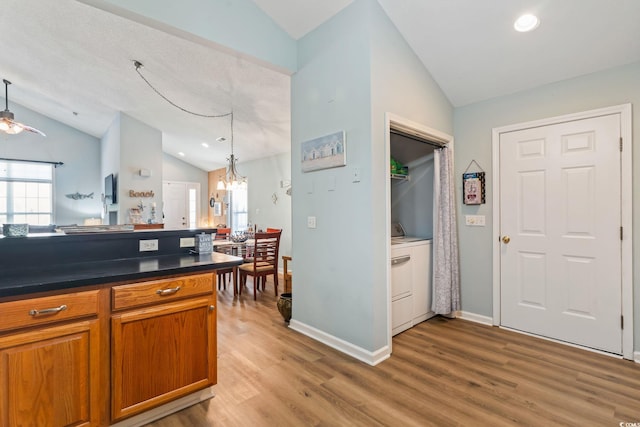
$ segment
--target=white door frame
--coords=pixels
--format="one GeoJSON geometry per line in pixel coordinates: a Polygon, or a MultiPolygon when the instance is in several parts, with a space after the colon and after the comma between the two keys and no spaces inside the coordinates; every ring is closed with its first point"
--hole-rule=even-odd
{"type": "MultiPolygon", "coordinates": [[[[184,184],[186,192],[186,202],[187,216],[188,218],[189,205],[189,201],[188,194],[190,189],[196,189],[196,209],[195,228],[201,227],[201,221],[202,217],[201,210],[201,185],[199,182],[167,180],[162,180],[163,190],[165,184],[184,184]]],[[[161,216],[164,209],[164,198],[163,201],[163,210],[161,210],[160,215],[161,216]]],[[[187,222],[187,228],[189,228],[187,222]]]]}
{"type": "MultiPolygon", "coordinates": [[[[392,305],[391,272],[390,264],[391,256],[391,185],[389,177],[391,172],[389,159],[391,146],[390,129],[394,127],[428,140],[441,142],[450,148],[453,156],[454,140],[453,136],[410,120],[398,115],[387,112],[385,116],[385,197],[386,202],[385,220],[386,258],[387,262],[386,269],[387,309],[387,325],[388,347],[389,355],[392,351],[392,320],[391,311],[392,305]]],[[[434,173],[437,173],[437,166],[435,164],[434,173]]],[[[436,189],[434,188],[434,196],[436,189]]]]}
{"type": "Polygon", "coordinates": [[[501,222],[500,213],[500,153],[499,149],[500,134],[513,131],[543,126],[612,114],[621,114],[621,134],[623,142],[623,154],[621,158],[621,224],[623,230],[621,266],[622,280],[622,292],[621,311],[624,318],[624,328],[622,332],[622,354],[625,359],[633,360],[634,345],[633,340],[633,269],[632,246],[633,241],[632,210],[633,191],[632,186],[632,108],[630,103],[620,105],[538,120],[499,127],[492,130],[492,149],[493,163],[492,167],[493,193],[493,325],[499,326],[501,322],[500,301],[501,284],[500,279],[500,226],[501,222]]]}

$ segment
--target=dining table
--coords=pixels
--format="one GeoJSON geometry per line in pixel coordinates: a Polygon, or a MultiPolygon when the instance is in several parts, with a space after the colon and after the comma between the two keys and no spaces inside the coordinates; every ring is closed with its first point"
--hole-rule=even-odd
{"type": "MultiPolygon", "coordinates": [[[[229,239],[214,239],[212,242],[213,249],[214,251],[241,257],[246,260],[248,254],[255,243],[254,239],[250,239],[240,242],[235,242],[229,239]]],[[[234,296],[240,294],[240,287],[238,275],[238,266],[234,266],[232,269],[232,278],[234,290],[234,296]]]]}

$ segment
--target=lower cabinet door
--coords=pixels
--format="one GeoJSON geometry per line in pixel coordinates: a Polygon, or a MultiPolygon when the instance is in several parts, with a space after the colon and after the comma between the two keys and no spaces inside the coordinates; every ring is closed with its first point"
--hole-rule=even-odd
{"type": "Polygon", "coordinates": [[[112,345],[111,349],[112,389],[112,422],[142,412],[216,383],[217,362],[216,357],[216,316],[213,298],[198,298],[125,312],[121,314],[112,315],[112,345]]]}
{"type": "Polygon", "coordinates": [[[413,308],[413,296],[408,296],[394,301],[392,301],[392,335],[395,335],[413,326],[412,320],[413,316],[412,308],[413,308]]]}
{"type": "Polygon", "coordinates": [[[4,427],[25,426],[51,427],[74,426],[94,426],[99,424],[99,329],[97,320],[86,320],[65,325],[0,337],[0,425],[4,427]]]}

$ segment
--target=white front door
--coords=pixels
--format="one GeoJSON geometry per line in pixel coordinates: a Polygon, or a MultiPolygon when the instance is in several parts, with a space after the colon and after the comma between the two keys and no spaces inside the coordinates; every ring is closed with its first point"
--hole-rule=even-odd
{"type": "Polygon", "coordinates": [[[163,181],[163,208],[162,210],[164,226],[165,229],[179,229],[194,228],[198,227],[199,217],[199,202],[200,184],[188,182],[163,181]]]}
{"type": "Polygon", "coordinates": [[[620,114],[609,115],[502,133],[499,140],[500,168],[500,234],[502,239],[500,258],[500,297],[501,325],[543,336],[618,354],[622,354],[621,303],[622,276],[621,269],[621,191],[620,114]]]}

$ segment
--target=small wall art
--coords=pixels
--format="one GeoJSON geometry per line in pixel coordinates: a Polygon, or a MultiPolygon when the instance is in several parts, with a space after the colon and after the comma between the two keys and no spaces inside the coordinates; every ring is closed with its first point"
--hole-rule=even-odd
{"type": "Polygon", "coordinates": [[[467,205],[477,205],[485,203],[485,171],[473,172],[469,172],[469,170],[474,163],[481,169],[474,159],[469,165],[463,176],[463,203],[467,205]]]}
{"type": "Polygon", "coordinates": [[[301,150],[301,162],[302,172],[309,172],[323,169],[346,166],[346,143],[344,130],[335,133],[321,137],[308,141],[302,143],[301,150]]]}

